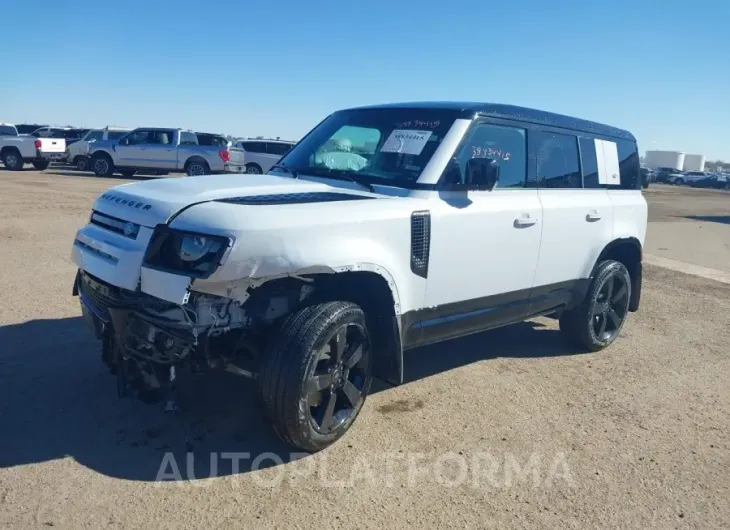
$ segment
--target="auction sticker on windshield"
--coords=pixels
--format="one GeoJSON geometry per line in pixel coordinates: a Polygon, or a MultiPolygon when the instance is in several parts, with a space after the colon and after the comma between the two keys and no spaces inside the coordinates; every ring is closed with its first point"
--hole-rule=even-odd
{"type": "Polygon", "coordinates": [[[381,147],[381,152],[385,152],[405,154],[418,155],[420,154],[432,134],[432,131],[417,130],[395,129],[381,147]]]}

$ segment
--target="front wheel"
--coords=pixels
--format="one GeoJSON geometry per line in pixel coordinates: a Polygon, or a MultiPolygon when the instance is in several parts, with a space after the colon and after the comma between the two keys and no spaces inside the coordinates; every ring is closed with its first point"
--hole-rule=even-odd
{"type": "Polygon", "coordinates": [[[628,315],[631,295],[631,280],[627,269],[622,263],[611,260],[602,261],[597,267],[594,276],[585,298],[578,307],[564,312],[560,318],[560,330],[568,340],[577,346],[595,352],[608,347],[618,336],[628,315]]]}
{"type": "Polygon", "coordinates": [[[41,171],[42,171],[48,168],[50,164],[50,162],[46,160],[37,160],[32,162],[32,164],[36,170],[41,171]]]}
{"type": "Polygon", "coordinates": [[[96,155],[92,157],[92,168],[94,172],[97,176],[104,177],[111,177],[114,172],[114,165],[109,156],[107,155],[96,155]]]}
{"type": "Polygon", "coordinates": [[[369,391],[372,380],[370,343],[365,314],[359,306],[349,302],[328,302],[305,308],[289,316],[272,342],[264,358],[260,372],[260,388],[265,410],[279,436],[291,445],[309,452],[320,451],[345,435],[359,413],[369,391]]]}

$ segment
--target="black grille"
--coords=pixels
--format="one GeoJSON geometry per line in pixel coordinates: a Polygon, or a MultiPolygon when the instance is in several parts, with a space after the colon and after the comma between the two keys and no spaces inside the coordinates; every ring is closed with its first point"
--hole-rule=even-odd
{"type": "Polygon", "coordinates": [[[264,195],[238,197],[221,199],[217,202],[223,202],[247,205],[268,205],[291,204],[296,204],[318,202],[325,202],[372,199],[373,197],[344,193],[322,192],[308,192],[306,193],[272,194],[264,195]]]}
{"type": "Polygon", "coordinates": [[[175,304],[161,300],[141,292],[124,289],[114,286],[84,272],[80,273],[78,289],[81,295],[86,299],[93,303],[97,308],[105,311],[110,308],[124,308],[151,309],[159,311],[175,307],[175,304]]]}
{"type": "Polygon", "coordinates": [[[137,224],[129,222],[101,213],[97,211],[93,211],[89,222],[112,232],[134,239],[136,238],[139,231],[140,226],[137,224]]]}
{"type": "Polygon", "coordinates": [[[412,213],[411,220],[411,269],[414,274],[426,278],[428,273],[431,228],[430,227],[430,211],[419,211],[412,213]]]}

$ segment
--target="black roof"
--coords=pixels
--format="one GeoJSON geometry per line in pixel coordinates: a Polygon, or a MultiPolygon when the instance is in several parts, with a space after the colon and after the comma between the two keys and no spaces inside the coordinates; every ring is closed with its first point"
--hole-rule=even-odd
{"type": "Polygon", "coordinates": [[[635,137],[628,131],[607,125],[582,119],[539,110],[511,105],[492,103],[466,102],[455,102],[442,101],[438,102],[407,102],[357,107],[357,109],[374,109],[381,108],[404,109],[441,109],[461,112],[465,118],[470,118],[476,114],[505,119],[510,119],[568,129],[606,136],[635,141],[635,137]]]}

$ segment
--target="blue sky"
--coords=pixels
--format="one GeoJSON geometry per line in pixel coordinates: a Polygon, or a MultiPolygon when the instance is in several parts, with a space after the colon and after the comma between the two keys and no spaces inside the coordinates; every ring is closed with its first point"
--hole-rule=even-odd
{"type": "Polygon", "coordinates": [[[102,1],[98,0],[2,0],[4,24],[0,36],[0,121],[80,125],[175,126],[236,135],[300,137],[332,110],[355,105],[408,100],[453,100],[490,101],[523,105],[599,121],[631,130],[639,139],[640,149],[667,149],[706,154],[709,159],[730,159],[730,1],[625,0],[564,2],[488,0],[328,2],[311,0],[247,1],[159,0],[102,1]]]}

